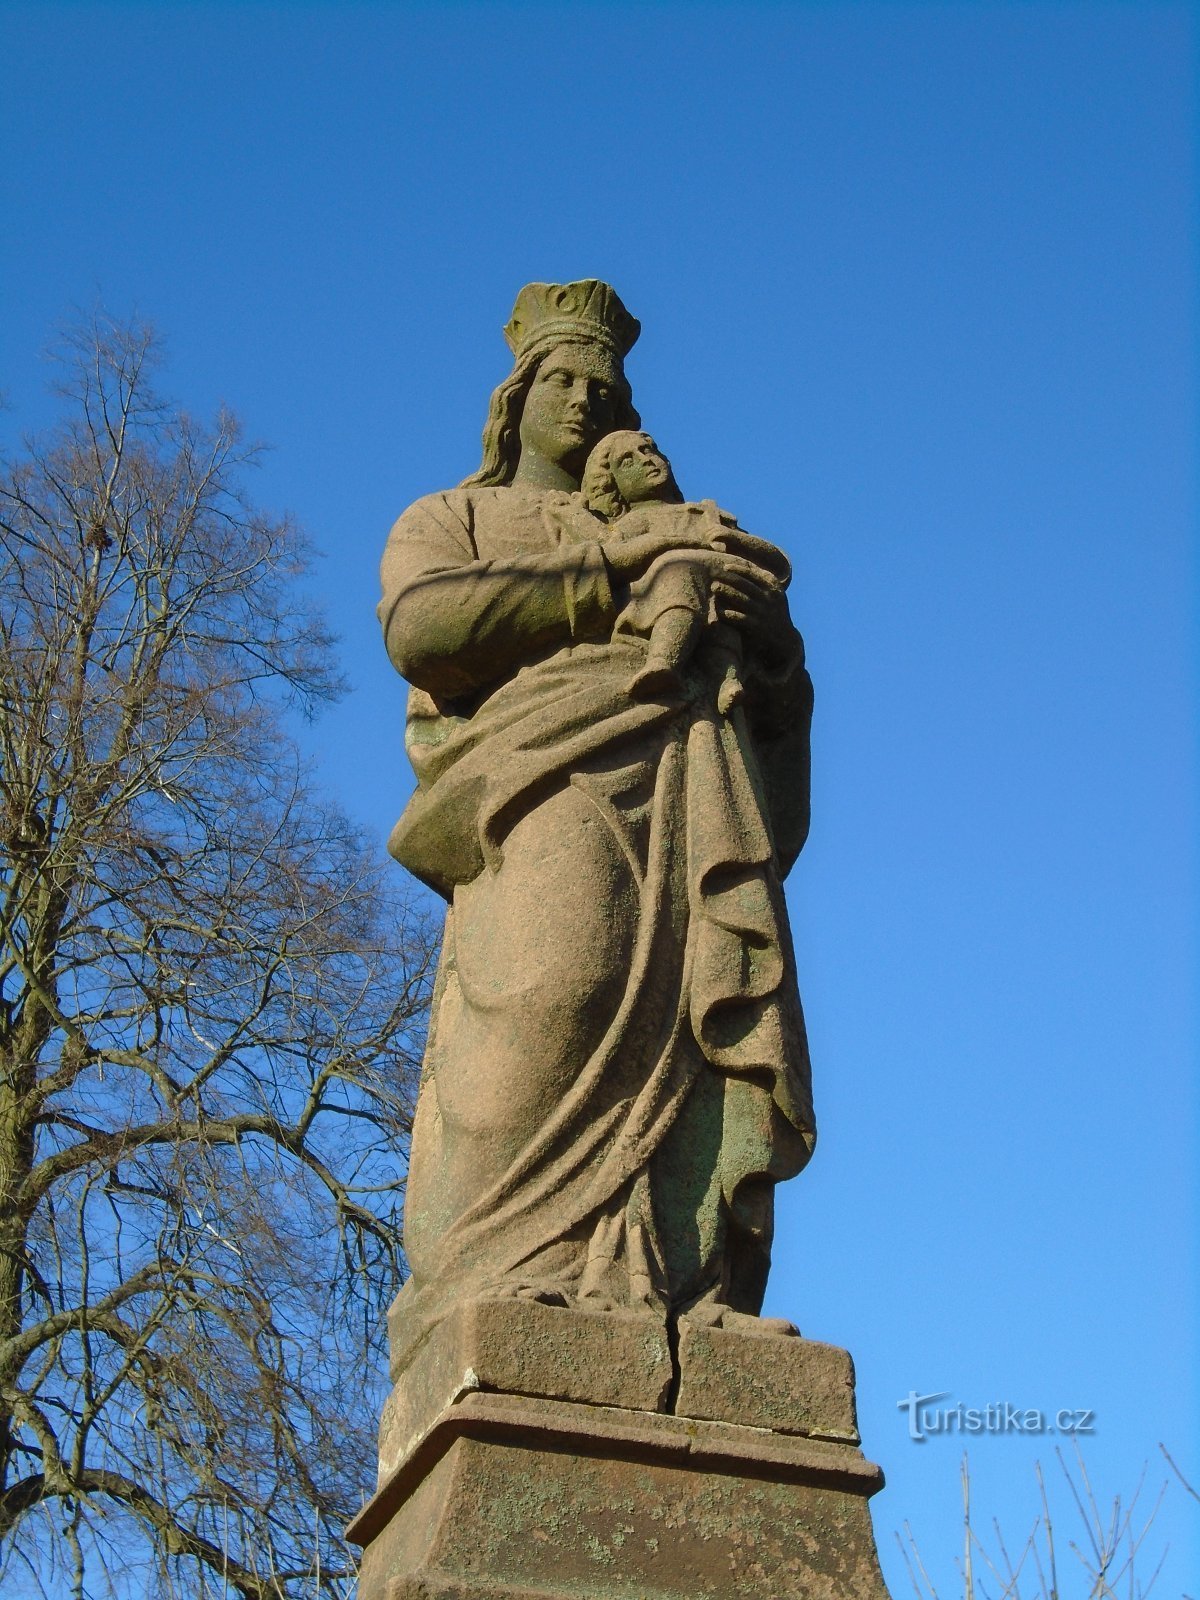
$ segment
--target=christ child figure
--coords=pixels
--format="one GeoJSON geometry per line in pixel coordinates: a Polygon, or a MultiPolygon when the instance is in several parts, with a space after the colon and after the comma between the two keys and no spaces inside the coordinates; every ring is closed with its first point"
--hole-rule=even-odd
{"type": "MultiPolygon", "coordinates": [[[[733,517],[710,501],[687,504],[678,488],[669,462],[647,433],[625,430],[608,434],[593,448],[582,475],[581,490],[586,507],[609,522],[609,538],[627,540],[658,529],[667,520],[713,549],[741,556],[761,566],[785,586],[790,578],[790,563],[779,548],[740,529],[733,517]]],[[[725,716],[742,700],[742,641],[735,629],[715,617],[703,562],[680,560],[667,563],[648,592],[629,601],[618,623],[618,630],[648,637],[646,661],[630,681],[630,691],[637,699],[684,692],[684,673],[702,641],[718,672],[717,707],[725,716]]]]}

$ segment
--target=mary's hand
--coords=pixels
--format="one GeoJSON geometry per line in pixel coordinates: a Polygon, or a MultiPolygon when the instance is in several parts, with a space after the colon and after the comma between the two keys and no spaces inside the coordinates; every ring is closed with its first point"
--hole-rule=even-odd
{"type": "Polygon", "coordinates": [[[710,590],[718,618],[737,629],[754,652],[769,666],[784,666],[801,648],[798,635],[792,625],[784,586],[761,567],[735,556],[727,556],[720,569],[713,571],[710,590]]]}

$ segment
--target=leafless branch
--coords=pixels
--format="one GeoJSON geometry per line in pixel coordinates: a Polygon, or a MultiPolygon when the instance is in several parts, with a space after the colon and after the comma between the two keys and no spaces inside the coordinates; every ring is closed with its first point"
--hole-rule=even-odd
{"type": "Polygon", "coordinates": [[[201,1574],[246,1597],[342,1596],[354,1570],[339,1531],[361,1498],[382,1371],[382,1315],[400,1280],[399,1205],[437,938],[420,904],[402,902],[353,825],[316,790],[286,730],[289,708],[309,715],[340,692],[329,633],[298,587],[308,550],[295,523],[257,511],[245,489],[258,452],[227,413],[203,427],[153,389],[159,349],[150,331],[98,320],[71,333],[57,355],[62,422],[0,469],[0,1570],[55,1571],[72,1592],[90,1592],[117,1535],[154,1595],[211,1593],[201,1574]]]}

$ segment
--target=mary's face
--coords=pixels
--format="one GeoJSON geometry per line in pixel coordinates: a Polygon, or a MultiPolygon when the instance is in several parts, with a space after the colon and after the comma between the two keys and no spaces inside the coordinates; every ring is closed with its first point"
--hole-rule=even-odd
{"type": "Polygon", "coordinates": [[[541,362],[526,397],[519,428],[522,451],[530,451],[578,478],[591,447],[613,429],[620,372],[612,355],[596,345],[571,343],[554,348],[541,362]]]}

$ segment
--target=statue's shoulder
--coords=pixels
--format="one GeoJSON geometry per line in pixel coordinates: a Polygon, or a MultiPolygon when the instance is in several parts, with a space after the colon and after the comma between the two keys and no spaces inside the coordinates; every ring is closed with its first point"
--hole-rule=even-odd
{"type": "Polygon", "coordinates": [[[429,520],[438,521],[450,520],[469,524],[472,509],[476,497],[482,492],[477,486],[461,486],[424,495],[410,504],[396,521],[395,528],[418,525],[429,520]]]}
{"type": "Polygon", "coordinates": [[[412,566],[499,559],[518,554],[541,552],[603,535],[606,527],[587,511],[578,493],[519,486],[488,486],[469,483],[424,497],[411,504],[392,527],[384,559],[385,572],[407,574],[412,566]]]}
{"type": "Polygon", "coordinates": [[[478,516],[498,515],[530,497],[507,486],[487,486],[468,481],[455,487],[425,495],[416,500],[403,512],[396,525],[418,526],[429,521],[454,523],[469,529],[478,516]]]}
{"type": "Polygon", "coordinates": [[[474,553],[473,535],[479,504],[497,492],[478,485],[464,485],[422,496],[407,507],[392,526],[387,543],[387,553],[398,557],[406,550],[418,549],[436,554],[440,550],[447,556],[460,555],[470,559],[474,553]]]}

